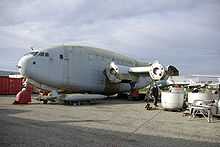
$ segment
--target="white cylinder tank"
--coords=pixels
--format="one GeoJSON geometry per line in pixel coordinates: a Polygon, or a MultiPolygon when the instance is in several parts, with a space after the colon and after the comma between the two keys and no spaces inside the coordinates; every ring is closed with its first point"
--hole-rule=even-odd
{"type": "Polygon", "coordinates": [[[189,92],[188,95],[188,103],[191,104],[192,104],[194,100],[211,100],[212,98],[212,93],[208,92],[201,92],[195,93],[189,92]]]}
{"type": "Polygon", "coordinates": [[[217,114],[219,114],[220,116],[220,99],[218,102],[218,109],[217,114]]]}
{"type": "Polygon", "coordinates": [[[161,103],[163,108],[165,109],[174,110],[181,109],[183,107],[184,99],[184,92],[183,88],[172,88],[171,92],[162,92],[161,95],[161,103]]]}

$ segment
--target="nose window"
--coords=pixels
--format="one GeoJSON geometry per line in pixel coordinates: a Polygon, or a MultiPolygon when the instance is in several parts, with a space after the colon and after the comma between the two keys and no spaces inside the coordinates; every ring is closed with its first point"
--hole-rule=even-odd
{"type": "Polygon", "coordinates": [[[33,64],[36,64],[35,60],[34,62],[33,60],[33,64]]]}

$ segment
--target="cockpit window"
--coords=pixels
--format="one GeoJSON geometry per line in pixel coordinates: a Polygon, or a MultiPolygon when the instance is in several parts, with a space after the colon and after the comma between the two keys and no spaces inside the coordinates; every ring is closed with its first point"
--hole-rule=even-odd
{"type": "Polygon", "coordinates": [[[45,56],[48,57],[49,55],[48,51],[47,53],[46,51],[45,56]]]}
{"type": "Polygon", "coordinates": [[[49,57],[49,53],[47,52],[41,52],[37,55],[40,56],[42,56],[49,57]]]}
{"type": "Polygon", "coordinates": [[[36,51],[34,52],[30,52],[24,55],[32,54],[30,55],[37,56],[42,56],[49,57],[49,53],[47,52],[40,52],[36,51]]]}
{"type": "Polygon", "coordinates": [[[44,52],[40,52],[39,55],[40,56],[44,56],[44,52]]]}
{"type": "Polygon", "coordinates": [[[30,54],[34,56],[35,56],[40,52],[36,51],[35,52],[31,52],[24,55],[30,54]]]}

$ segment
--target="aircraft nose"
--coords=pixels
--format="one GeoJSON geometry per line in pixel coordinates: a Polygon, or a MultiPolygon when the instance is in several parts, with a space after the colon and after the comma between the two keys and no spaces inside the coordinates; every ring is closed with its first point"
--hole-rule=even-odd
{"type": "Polygon", "coordinates": [[[17,65],[17,67],[21,75],[26,76],[27,76],[28,72],[28,63],[30,62],[31,58],[32,57],[30,57],[26,55],[27,56],[23,56],[19,61],[17,65]]]}

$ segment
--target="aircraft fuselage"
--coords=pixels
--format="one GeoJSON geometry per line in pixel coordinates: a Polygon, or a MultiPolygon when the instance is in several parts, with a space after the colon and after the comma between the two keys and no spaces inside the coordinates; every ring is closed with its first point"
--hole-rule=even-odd
{"type": "MultiPolygon", "coordinates": [[[[147,63],[140,62],[136,60],[123,55],[118,54],[110,51],[89,47],[77,46],[58,46],[56,47],[50,48],[42,50],[34,51],[25,55],[25,56],[21,58],[18,64],[19,69],[22,75],[30,79],[39,83],[47,85],[54,88],[66,90],[74,92],[91,93],[109,94],[113,94],[121,92],[126,92],[131,89],[131,85],[128,83],[112,83],[107,80],[104,72],[106,65],[113,61],[115,64],[131,67],[135,67],[147,65],[147,63]]],[[[152,79],[148,76],[139,76],[139,79],[134,88],[138,88],[146,86],[152,79]]]]}

